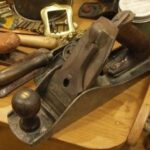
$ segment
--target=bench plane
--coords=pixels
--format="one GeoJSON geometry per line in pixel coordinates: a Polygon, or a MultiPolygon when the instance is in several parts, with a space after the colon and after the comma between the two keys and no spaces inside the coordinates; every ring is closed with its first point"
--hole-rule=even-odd
{"type": "MultiPolygon", "coordinates": [[[[108,87],[107,83],[112,80],[107,74],[103,74],[104,70],[104,66],[109,62],[108,58],[112,50],[112,48],[117,37],[119,32],[119,28],[126,23],[129,18],[134,18],[131,12],[120,12],[111,20],[102,17],[92,24],[92,25],[75,44],[71,45],[71,49],[67,47],[64,48],[63,52],[59,53],[53,62],[54,63],[47,63],[49,58],[51,58],[51,55],[47,54],[47,61],[45,60],[44,64],[47,65],[47,70],[36,79],[37,86],[35,90],[28,89],[26,88],[22,90],[17,92],[14,96],[12,100],[12,105],[13,109],[8,115],[8,122],[11,129],[14,134],[22,141],[26,143],[31,145],[35,144],[39,142],[43,139],[53,135],[53,134],[79,118],[86,114],[105,102],[104,91],[112,89],[111,83],[108,87]],[[103,81],[107,79],[107,82],[103,81]],[[101,79],[103,82],[101,83],[101,79]]],[[[115,56],[120,58],[119,50],[115,56]]],[[[109,68],[107,66],[107,73],[109,72],[109,68]]]]}

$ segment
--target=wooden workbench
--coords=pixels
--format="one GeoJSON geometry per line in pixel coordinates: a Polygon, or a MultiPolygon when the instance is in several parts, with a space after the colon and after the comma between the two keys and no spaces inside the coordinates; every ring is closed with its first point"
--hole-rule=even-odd
{"type": "MultiPolygon", "coordinates": [[[[67,150],[94,149],[98,149],[102,150],[104,149],[115,148],[125,143],[137,114],[146,92],[149,82],[149,78],[145,78],[136,81],[130,84],[114,89],[114,92],[109,93],[106,91],[108,101],[104,104],[100,106],[95,110],[72,124],[65,128],[48,140],[46,140],[32,148],[25,144],[20,142],[10,131],[7,124],[7,113],[11,110],[10,103],[12,94],[7,97],[0,99],[0,123],[1,121],[0,128],[0,150],[8,150],[14,148],[15,150],[20,149],[24,150],[29,149],[38,150],[45,149],[51,149],[58,150],[56,149],[67,150]]],[[[78,0],[74,5],[74,20],[78,23],[81,30],[87,28],[91,24],[91,20],[79,19],[77,16],[77,8],[86,0],[78,0]]],[[[34,88],[33,82],[27,84],[24,86],[34,88]]],[[[100,100],[101,100],[101,97],[96,97],[100,100]]]]}

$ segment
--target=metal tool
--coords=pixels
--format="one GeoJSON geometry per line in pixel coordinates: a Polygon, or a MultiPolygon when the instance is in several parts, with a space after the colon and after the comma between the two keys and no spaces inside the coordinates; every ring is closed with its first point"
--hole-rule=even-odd
{"type": "Polygon", "coordinates": [[[62,5],[54,4],[54,5],[47,7],[43,8],[41,11],[41,17],[43,21],[45,28],[44,34],[47,36],[58,37],[70,36],[68,35],[72,36],[73,33],[75,33],[75,30],[72,18],[73,18],[73,14],[72,9],[69,5],[62,5]],[[64,12],[65,10],[66,16],[66,22],[62,23],[64,22],[59,23],[55,22],[50,22],[49,15],[50,14],[54,12],[62,12],[60,11],[64,12]],[[69,28],[65,31],[57,31],[57,25],[63,25],[61,24],[69,26],[67,27],[69,28]]]}
{"type": "Polygon", "coordinates": [[[13,25],[13,29],[17,29],[15,28],[20,29],[24,29],[35,32],[40,33],[42,33],[40,34],[44,33],[44,29],[43,29],[40,27],[44,25],[43,24],[42,21],[35,21],[26,19],[19,16],[16,16],[15,18],[15,22],[14,20],[15,24],[13,25]]]}
{"type": "MultiPolygon", "coordinates": [[[[49,24],[44,27],[44,25],[41,19],[40,13],[43,8],[44,10],[42,11],[48,11],[47,9],[48,5],[52,10],[51,12],[50,11],[48,12],[44,15],[43,16],[44,23],[50,22],[50,26],[54,29],[55,27],[55,32],[53,33],[57,32],[58,33],[59,32],[67,34],[68,31],[70,34],[75,31],[74,28],[72,21],[72,10],[70,5],[72,5],[72,0],[67,0],[63,1],[53,0],[47,0],[43,2],[42,2],[39,0],[35,2],[34,0],[26,0],[22,2],[22,1],[15,0],[11,2],[9,1],[4,0],[0,5],[0,17],[8,17],[12,15],[14,18],[14,20],[10,28],[13,29],[22,29],[31,31],[36,32],[40,34],[42,34],[46,31],[44,30],[49,28],[49,24]],[[56,20],[62,19],[62,18],[66,17],[66,12],[64,11],[67,11],[67,19],[68,19],[63,25],[66,29],[67,30],[58,30],[56,31],[56,29],[58,25],[56,22],[56,20]],[[63,5],[61,8],[60,5],[58,8],[57,5],[54,3],[60,4],[67,5],[65,9],[62,9],[63,5]],[[56,9],[57,10],[54,10],[52,9],[56,9]],[[52,5],[55,4],[54,6],[52,5]],[[69,31],[68,29],[69,26],[69,31]]],[[[60,27],[62,24],[61,25],[59,24],[60,27]]]]}
{"type": "Polygon", "coordinates": [[[45,52],[38,54],[34,55],[34,57],[30,58],[26,63],[24,62],[20,62],[4,70],[0,71],[0,86],[4,86],[9,84],[14,81],[29,73],[34,70],[41,67],[46,66],[52,61],[53,61],[53,60],[57,54],[62,52],[63,48],[67,45],[65,44],[49,52],[45,52]]]}
{"type": "Polygon", "coordinates": [[[51,66],[43,77],[38,81],[38,85],[35,91],[27,89],[18,92],[13,98],[12,105],[14,109],[8,116],[8,120],[10,127],[15,135],[21,140],[29,144],[34,144],[38,142],[43,138],[52,135],[52,134],[89,111],[99,103],[96,100],[92,99],[92,105],[85,105],[88,100],[81,100],[84,96],[87,97],[88,93],[92,94],[92,92],[88,92],[95,90],[95,83],[97,78],[102,71],[105,63],[110,53],[118,33],[118,26],[122,25],[126,20],[129,16],[130,12],[126,12],[117,15],[112,21],[102,17],[93,24],[85,33],[81,38],[77,44],[73,49],[71,54],[65,62],[63,61],[61,57],[53,67],[51,66]],[[30,105],[28,105],[28,101],[30,101],[30,105]],[[20,100],[24,99],[24,101],[20,100]]]}
{"type": "MultiPolygon", "coordinates": [[[[22,29],[29,30],[35,32],[39,32],[37,33],[43,34],[44,30],[44,27],[42,22],[41,19],[40,13],[41,9],[47,6],[53,5],[53,3],[63,4],[72,5],[72,0],[67,0],[63,1],[57,0],[45,0],[44,2],[40,0],[39,0],[35,2],[35,0],[27,0],[21,1],[15,0],[11,1],[7,0],[3,0],[0,6],[2,6],[0,10],[0,13],[2,17],[5,17],[10,16],[10,12],[12,12],[13,17],[15,18],[12,26],[11,29],[22,29]],[[3,8],[6,4],[7,7],[3,8]],[[10,11],[6,11],[6,8],[9,10],[10,11]],[[3,11],[5,12],[2,12],[3,11]]],[[[54,21],[60,18],[63,18],[65,14],[64,12],[60,12],[54,13],[52,12],[50,15],[50,21],[54,21]]]]}
{"type": "Polygon", "coordinates": [[[12,53],[2,54],[0,56],[0,64],[4,66],[11,66],[15,64],[15,63],[19,63],[18,62],[23,60],[23,58],[24,60],[27,55],[26,53],[19,51],[15,50],[15,51],[10,52],[12,53]]]}
{"type": "Polygon", "coordinates": [[[126,66],[125,70],[119,70],[122,72],[117,72],[117,74],[116,75],[106,74],[100,75],[97,79],[97,85],[100,85],[100,87],[107,87],[105,88],[109,87],[113,87],[121,85],[131,81],[136,78],[141,76],[149,72],[150,70],[150,58],[145,59],[144,61],[140,62],[135,65],[135,63],[129,67],[130,66],[126,66]]]}
{"type": "MultiPolygon", "coordinates": [[[[4,71],[0,72],[0,85],[6,85],[17,79],[21,77],[27,73],[28,73],[32,70],[37,68],[41,66],[47,65],[49,62],[49,61],[55,53],[62,51],[62,50],[64,46],[65,45],[61,46],[61,48],[56,48],[58,49],[54,50],[47,54],[41,54],[38,58],[34,58],[29,61],[25,64],[24,63],[20,63],[17,65],[11,67],[4,71]]],[[[120,19],[123,25],[123,23],[128,23],[126,22],[131,21],[132,17],[130,16],[133,16],[132,13],[126,12],[124,15],[120,14],[118,14],[114,19],[114,23],[115,21],[116,25],[120,24],[120,19]]]]}
{"type": "MultiPolygon", "coordinates": [[[[11,27],[11,29],[25,29],[36,32],[41,33],[45,32],[44,31],[44,28],[43,30],[39,30],[40,28],[41,25],[42,27],[42,21],[40,20],[33,20],[22,17],[16,10],[14,3],[8,4],[9,3],[5,0],[3,1],[1,1],[0,6],[0,17],[2,18],[6,18],[12,16],[14,16],[15,20],[14,18],[14,23],[11,27]]],[[[26,12],[28,12],[27,10],[26,12]]]]}
{"type": "Polygon", "coordinates": [[[13,12],[10,7],[7,3],[6,1],[1,1],[0,4],[0,17],[2,18],[9,17],[13,15],[13,12]]]}
{"type": "Polygon", "coordinates": [[[13,65],[11,63],[3,60],[0,60],[0,65],[4,66],[8,66],[13,65]]]}
{"type": "MultiPolygon", "coordinates": [[[[23,85],[29,81],[35,78],[39,75],[45,70],[43,69],[42,71],[42,68],[38,68],[40,69],[37,69],[22,77],[14,81],[8,85],[4,86],[1,86],[0,89],[0,98],[5,97],[6,96],[19,87],[23,85]]],[[[1,60],[0,62],[1,64],[1,60]]]]}
{"type": "Polygon", "coordinates": [[[104,1],[94,2],[85,2],[80,8],[78,13],[79,17],[91,19],[97,19],[101,16],[104,16],[110,19],[111,19],[117,14],[118,10],[118,6],[119,0],[113,0],[107,1],[109,0],[102,0],[104,1]]]}

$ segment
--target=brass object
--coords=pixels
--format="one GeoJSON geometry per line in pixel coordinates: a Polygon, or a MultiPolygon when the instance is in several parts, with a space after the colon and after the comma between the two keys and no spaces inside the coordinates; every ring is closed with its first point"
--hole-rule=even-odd
{"type": "MultiPolygon", "coordinates": [[[[13,6],[18,14],[19,14],[25,18],[32,20],[41,20],[40,13],[41,9],[45,8],[46,6],[50,6],[54,4],[63,4],[70,5],[72,4],[72,0],[43,0],[45,1],[41,0],[14,0],[14,6],[13,6]]],[[[54,20],[56,20],[60,17],[62,17],[62,13],[58,12],[59,13],[55,13],[51,14],[51,18],[54,20]]]]}
{"type": "Polygon", "coordinates": [[[54,4],[54,5],[46,7],[41,10],[41,17],[43,21],[45,27],[44,32],[45,36],[60,37],[66,37],[64,36],[72,35],[75,31],[75,30],[72,18],[73,16],[73,14],[71,6],[67,5],[62,5],[54,4]],[[52,33],[52,30],[49,21],[50,23],[49,16],[48,14],[51,13],[56,12],[60,12],[60,11],[64,12],[65,10],[66,14],[66,21],[68,22],[64,23],[66,22],[63,23],[59,23],[55,22],[55,25],[59,24],[67,24],[68,26],[68,30],[59,32],[55,30],[52,33]]]}

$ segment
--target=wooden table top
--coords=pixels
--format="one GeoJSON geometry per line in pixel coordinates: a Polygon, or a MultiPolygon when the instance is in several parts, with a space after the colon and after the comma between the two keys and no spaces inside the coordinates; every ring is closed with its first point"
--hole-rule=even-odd
{"type": "MultiPolygon", "coordinates": [[[[106,95],[110,95],[111,99],[103,105],[99,107],[95,110],[77,121],[70,125],[53,136],[55,139],[83,147],[90,149],[107,149],[116,147],[125,143],[132,126],[140,107],[145,95],[149,82],[149,78],[144,78],[133,83],[129,85],[125,85],[120,88],[115,88],[113,93],[108,93],[106,90],[106,95]]],[[[0,122],[6,124],[7,124],[7,114],[11,109],[10,103],[13,93],[8,96],[0,99],[0,122]]],[[[74,19],[78,24],[80,29],[85,29],[91,24],[91,20],[81,19],[77,17],[77,11],[79,7],[85,0],[79,0],[75,1],[74,8],[74,19]]],[[[34,88],[33,82],[29,82],[24,86],[34,88]]],[[[96,97],[100,100],[102,98],[96,97]]]]}

